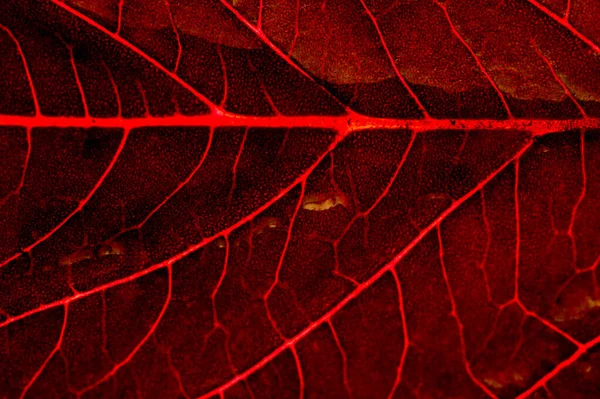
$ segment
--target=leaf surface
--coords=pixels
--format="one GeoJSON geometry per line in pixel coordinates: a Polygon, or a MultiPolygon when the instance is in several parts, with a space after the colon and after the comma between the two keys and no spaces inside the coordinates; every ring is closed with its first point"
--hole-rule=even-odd
{"type": "Polygon", "coordinates": [[[600,255],[600,32],[593,16],[600,11],[596,0],[413,1],[163,0],[25,0],[0,3],[0,91],[0,374],[0,395],[7,398],[584,398],[600,396],[600,278],[597,272],[600,255]]]}

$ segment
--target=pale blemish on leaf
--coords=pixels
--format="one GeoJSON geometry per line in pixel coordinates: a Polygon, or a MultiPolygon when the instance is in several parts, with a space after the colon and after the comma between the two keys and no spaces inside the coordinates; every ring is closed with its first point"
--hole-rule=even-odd
{"type": "Polygon", "coordinates": [[[514,372],[506,371],[504,372],[498,372],[495,376],[491,377],[483,378],[483,382],[489,387],[496,390],[499,390],[507,386],[514,385],[524,386],[526,379],[530,374],[526,371],[524,376],[521,372],[514,372]]]}
{"type": "Polygon", "coordinates": [[[96,252],[96,256],[99,257],[109,256],[113,255],[117,256],[119,255],[123,255],[125,251],[125,248],[122,242],[111,242],[113,243],[103,245],[98,248],[96,252]]]}
{"type": "Polygon", "coordinates": [[[86,260],[95,259],[99,259],[108,256],[119,256],[125,254],[125,247],[123,243],[115,241],[108,244],[103,244],[99,246],[95,247],[88,246],[68,255],[64,256],[59,259],[59,266],[70,266],[86,260]]]}
{"type": "Polygon", "coordinates": [[[305,196],[303,200],[302,208],[306,210],[313,211],[325,211],[340,205],[348,209],[348,201],[346,197],[343,193],[329,193],[327,194],[310,194],[305,196]]]}
{"type": "Polygon", "coordinates": [[[59,266],[68,266],[93,258],[95,252],[89,247],[80,250],[68,255],[64,256],[59,259],[59,266]]]}
{"type": "Polygon", "coordinates": [[[275,217],[264,217],[257,221],[254,226],[253,233],[257,235],[264,233],[269,230],[276,229],[282,225],[279,219],[275,217]]]}
{"type": "Polygon", "coordinates": [[[578,320],[584,317],[586,313],[590,311],[595,309],[600,308],[600,300],[593,298],[589,296],[585,296],[578,304],[568,307],[563,307],[556,309],[553,313],[553,319],[558,322],[563,322],[573,320],[578,320]]]}
{"type": "Polygon", "coordinates": [[[494,379],[486,378],[482,381],[488,386],[495,389],[499,389],[503,387],[503,385],[494,379]]]}

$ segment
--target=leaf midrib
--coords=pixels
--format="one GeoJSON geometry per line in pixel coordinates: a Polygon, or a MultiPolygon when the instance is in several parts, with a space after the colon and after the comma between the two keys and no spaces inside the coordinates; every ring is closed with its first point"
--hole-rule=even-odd
{"type": "Polygon", "coordinates": [[[396,129],[416,131],[449,130],[514,130],[527,131],[536,136],[556,132],[577,129],[600,129],[600,118],[552,119],[515,118],[502,120],[492,119],[412,119],[371,117],[359,114],[332,116],[259,116],[239,115],[227,113],[190,116],[179,115],[160,117],[126,118],[120,117],[98,118],[91,117],[33,116],[0,115],[0,126],[32,128],[115,128],[128,130],[151,127],[215,127],[284,128],[300,128],[333,129],[344,135],[357,131],[368,129],[383,129],[392,130],[396,129]]]}

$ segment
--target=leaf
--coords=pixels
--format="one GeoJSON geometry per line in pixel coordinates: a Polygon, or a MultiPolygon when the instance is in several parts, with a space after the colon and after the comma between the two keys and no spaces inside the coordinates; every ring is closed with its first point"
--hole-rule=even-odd
{"type": "Polygon", "coordinates": [[[6,398],[482,398],[586,398],[600,396],[600,280],[597,270],[600,257],[600,32],[597,25],[598,4],[592,0],[415,1],[335,0],[319,1],[266,0],[154,1],[26,0],[0,3],[1,92],[0,105],[0,394],[6,398]]]}

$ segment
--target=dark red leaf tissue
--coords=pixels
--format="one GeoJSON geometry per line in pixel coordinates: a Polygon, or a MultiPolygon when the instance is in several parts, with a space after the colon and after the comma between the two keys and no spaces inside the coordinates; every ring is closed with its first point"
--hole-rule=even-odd
{"type": "Polygon", "coordinates": [[[0,399],[445,399],[600,399],[600,0],[4,0],[0,2],[0,399]]]}

